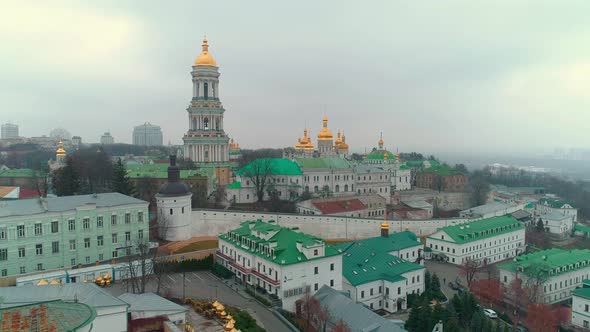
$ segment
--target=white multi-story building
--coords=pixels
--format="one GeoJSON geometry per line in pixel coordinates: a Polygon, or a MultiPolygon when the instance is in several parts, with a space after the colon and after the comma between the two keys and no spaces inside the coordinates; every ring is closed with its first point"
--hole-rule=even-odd
{"type": "Polygon", "coordinates": [[[500,280],[505,286],[509,286],[513,280],[518,279],[522,280],[522,284],[526,286],[530,289],[536,290],[536,297],[535,302],[542,303],[554,303],[564,301],[571,297],[571,292],[582,285],[583,281],[590,278],[590,250],[586,249],[581,250],[577,249],[567,250],[554,248],[516,257],[513,262],[499,265],[500,280]]]}
{"type": "Polygon", "coordinates": [[[358,195],[364,195],[377,194],[385,198],[389,201],[391,183],[390,176],[391,176],[390,172],[381,168],[375,167],[368,165],[357,165],[354,169],[356,180],[356,190],[358,195]]]}
{"type": "Polygon", "coordinates": [[[353,165],[345,159],[337,157],[322,157],[320,158],[296,158],[295,161],[300,167],[303,174],[303,190],[317,195],[323,193],[334,196],[349,195],[356,192],[355,174],[353,165]]]}
{"type": "Polygon", "coordinates": [[[163,146],[163,137],[162,132],[160,126],[149,124],[151,123],[147,122],[139,126],[135,126],[133,132],[133,138],[132,140],[134,145],[149,146],[163,146]]]}
{"type": "Polygon", "coordinates": [[[218,262],[233,272],[245,284],[263,289],[268,293],[276,296],[281,300],[284,310],[295,311],[296,301],[302,298],[307,290],[312,294],[325,284],[337,290],[342,289],[342,254],[332,247],[326,246],[324,240],[299,232],[299,230],[282,227],[273,222],[263,222],[259,220],[242,222],[241,227],[219,236],[219,241],[217,255],[218,262]]]}
{"type": "Polygon", "coordinates": [[[573,229],[575,215],[571,214],[565,214],[555,211],[553,211],[537,216],[537,223],[539,219],[543,224],[546,232],[559,235],[564,237],[571,233],[573,229]]]}
{"type": "Polygon", "coordinates": [[[18,125],[9,123],[6,123],[1,125],[1,135],[0,137],[3,139],[11,139],[18,138],[19,136],[19,129],[18,125]]]}
{"type": "Polygon", "coordinates": [[[351,243],[343,243],[336,246],[338,251],[342,252],[343,268],[343,290],[347,292],[352,300],[363,304],[373,310],[382,310],[393,312],[407,308],[407,295],[412,294],[421,294],[424,290],[424,277],[425,269],[421,264],[421,254],[423,246],[414,233],[406,231],[389,235],[389,224],[385,221],[381,226],[381,236],[358,241],[351,243]]]}
{"type": "Polygon", "coordinates": [[[374,166],[382,169],[390,173],[390,178],[391,187],[390,191],[402,191],[411,189],[412,183],[411,169],[400,160],[399,154],[394,155],[394,154],[384,148],[384,142],[382,136],[381,136],[378,142],[378,147],[374,148],[365,158],[362,162],[365,164],[374,166]]]}
{"type": "Polygon", "coordinates": [[[590,285],[586,283],[589,281],[585,280],[583,287],[572,291],[572,304],[571,319],[571,323],[576,326],[587,329],[590,329],[590,285]]]}
{"type": "Polygon", "coordinates": [[[525,251],[525,229],[522,223],[509,215],[504,216],[489,218],[451,226],[443,227],[433,234],[427,237],[426,246],[431,249],[434,255],[445,258],[448,262],[459,265],[468,260],[484,261],[487,263],[493,263],[513,257],[525,251]]]}
{"type": "Polygon", "coordinates": [[[109,145],[114,144],[114,137],[109,133],[111,132],[106,132],[101,136],[100,140],[100,144],[105,145],[109,145]]]}
{"type": "Polygon", "coordinates": [[[568,203],[554,196],[548,195],[539,199],[535,206],[535,216],[538,218],[547,213],[555,212],[559,213],[573,217],[573,221],[576,222],[577,218],[578,210],[568,203]]]}

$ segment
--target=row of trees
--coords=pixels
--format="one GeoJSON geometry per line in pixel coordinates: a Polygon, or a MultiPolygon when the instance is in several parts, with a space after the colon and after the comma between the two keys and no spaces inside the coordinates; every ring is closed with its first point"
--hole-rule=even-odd
{"type": "Polygon", "coordinates": [[[85,153],[75,154],[71,157],[67,157],[65,166],[55,171],[52,177],[52,182],[56,195],[61,196],[107,192],[113,191],[128,195],[135,195],[136,191],[129,178],[124,164],[119,160],[113,165],[109,156],[102,152],[98,152],[89,155],[85,153]]]}

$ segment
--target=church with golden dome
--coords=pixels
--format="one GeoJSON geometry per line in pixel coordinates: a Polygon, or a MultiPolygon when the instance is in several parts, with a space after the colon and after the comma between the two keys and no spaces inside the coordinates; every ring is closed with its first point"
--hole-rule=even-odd
{"type": "Polygon", "coordinates": [[[230,154],[236,154],[238,145],[235,143],[230,147],[230,140],[224,129],[224,115],[225,111],[219,99],[219,68],[209,49],[208,39],[204,38],[202,44],[202,50],[194,62],[191,73],[193,86],[192,92],[193,96],[187,109],[189,124],[187,133],[183,136],[184,148],[184,158],[199,163],[224,163],[230,161],[230,154]]]}
{"type": "Polygon", "coordinates": [[[304,129],[304,135],[298,139],[297,143],[295,146],[295,154],[291,157],[335,157],[339,156],[344,158],[348,156],[349,150],[345,135],[338,130],[335,141],[331,130],[328,127],[328,119],[325,115],[322,120],[322,127],[317,136],[317,150],[312,142],[307,129],[304,129]]]}

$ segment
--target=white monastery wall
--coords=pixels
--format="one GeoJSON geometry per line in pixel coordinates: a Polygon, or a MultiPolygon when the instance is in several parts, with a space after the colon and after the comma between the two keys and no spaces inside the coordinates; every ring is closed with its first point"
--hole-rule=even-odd
{"type": "MultiPolygon", "coordinates": [[[[357,239],[380,236],[380,225],[384,220],[376,219],[318,215],[305,215],[259,212],[229,211],[196,209],[192,211],[192,236],[216,236],[236,228],[244,221],[259,219],[265,221],[274,220],[283,227],[298,227],[303,232],[322,238],[335,239],[340,238],[357,239]]],[[[397,232],[407,230],[414,232],[417,236],[426,236],[432,234],[439,228],[475,220],[466,218],[449,218],[447,219],[407,220],[388,220],[391,232],[397,232]]]]}

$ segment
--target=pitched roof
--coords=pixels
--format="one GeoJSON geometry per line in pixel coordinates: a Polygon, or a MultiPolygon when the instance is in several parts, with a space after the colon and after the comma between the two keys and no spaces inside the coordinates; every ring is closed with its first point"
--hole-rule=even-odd
{"type": "Polygon", "coordinates": [[[358,198],[351,198],[344,200],[331,200],[327,201],[319,200],[312,200],[311,202],[313,206],[320,210],[322,214],[330,214],[348,212],[357,211],[362,210],[367,208],[358,198]]]}
{"type": "Polygon", "coordinates": [[[355,170],[357,174],[360,173],[360,174],[367,173],[388,173],[390,172],[381,168],[369,165],[361,164],[354,166],[355,170]]]}
{"type": "Polygon", "coordinates": [[[495,217],[478,220],[467,223],[444,227],[438,230],[443,231],[451,237],[456,243],[466,243],[518,230],[524,227],[520,222],[510,215],[504,215],[506,216],[495,217]]]}
{"type": "Polygon", "coordinates": [[[226,189],[241,189],[242,187],[241,182],[239,181],[234,181],[226,186],[226,189]]]}
{"type": "Polygon", "coordinates": [[[179,313],[188,311],[187,308],[170,301],[153,293],[134,294],[130,293],[125,293],[117,297],[121,300],[125,302],[130,305],[127,312],[152,311],[164,311],[168,312],[179,313]]]}
{"type": "Polygon", "coordinates": [[[531,213],[528,212],[524,210],[517,210],[511,214],[515,219],[520,220],[525,219],[531,217],[531,213]]]}
{"type": "Polygon", "coordinates": [[[552,197],[544,197],[539,199],[538,204],[560,209],[563,208],[573,208],[573,205],[558,198],[552,197]],[[564,205],[568,205],[571,207],[564,207],[564,205]]]}
{"type": "Polygon", "coordinates": [[[241,176],[245,176],[248,174],[254,174],[262,172],[266,172],[267,166],[270,174],[275,175],[284,175],[293,176],[302,175],[301,169],[299,167],[294,161],[288,159],[280,158],[260,158],[262,159],[257,159],[251,162],[245,166],[237,170],[236,173],[241,176]]]}
{"type": "Polygon", "coordinates": [[[516,207],[517,204],[513,203],[494,202],[489,203],[477,206],[465,210],[459,211],[462,213],[467,213],[477,215],[482,215],[504,211],[512,207],[516,207]]]}
{"type": "Polygon", "coordinates": [[[585,224],[580,223],[576,223],[574,226],[574,230],[577,231],[582,232],[586,234],[590,234],[590,226],[585,224]]]}
{"type": "Polygon", "coordinates": [[[376,237],[349,243],[344,243],[332,246],[343,253],[343,265],[342,269],[344,277],[354,286],[359,285],[378,280],[386,280],[392,282],[400,281],[405,279],[401,274],[425,268],[422,266],[405,260],[388,253],[395,251],[421,245],[414,234],[410,232],[393,233],[388,237],[376,237]]]}
{"type": "Polygon", "coordinates": [[[352,164],[347,160],[343,158],[335,157],[324,157],[322,158],[295,158],[295,162],[303,169],[311,169],[315,168],[320,169],[324,168],[333,169],[343,169],[352,168],[352,164]]]}
{"type": "Polygon", "coordinates": [[[321,307],[326,309],[329,313],[328,320],[331,325],[335,325],[341,320],[347,325],[351,332],[400,332],[407,331],[393,322],[380,316],[362,305],[355,302],[341,292],[324,285],[312,296],[319,302],[321,307]]]}
{"type": "Polygon", "coordinates": [[[229,232],[219,236],[219,238],[232,244],[241,250],[245,250],[262,258],[280,265],[286,265],[293,264],[340,254],[337,250],[325,245],[325,240],[303,233],[301,233],[297,230],[279,226],[274,221],[264,222],[260,220],[242,222],[240,227],[229,232]],[[298,246],[310,248],[325,246],[325,256],[321,256],[308,258],[298,249],[298,246]],[[273,245],[274,256],[267,254],[259,249],[259,245],[266,246],[273,245]],[[252,243],[247,246],[242,244],[242,241],[251,241],[252,243]],[[263,237],[268,236],[272,234],[266,241],[263,237]]]}
{"type": "Polygon", "coordinates": [[[420,171],[419,172],[419,173],[423,173],[430,174],[430,173],[443,176],[460,175],[462,175],[462,173],[451,167],[446,165],[434,165],[432,166],[424,169],[420,171]]]}
{"type": "MultiPolygon", "coordinates": [[[[11,323],[6,322],[8,326],[29,326],[31,331],[36,331],[40,326],[43,331],[43,323],[47,329],[50,326],[55,326],[57,331],[75,331],[91,323],[96,318],[96,312],[93,308],[81,303],[74,303],[57,300],[23,305],[6,308],[0,308],[0,317],[6,317],[11,323]],[[19,320],[15,322],[15,318],[19,320]],[[39,326],[34,325],[39,323],[39,326]]],[[[29,329],[23,329],[11,330],[8,331],[29,331],[29,329]]]]}
{"type": "Polygon", "coordinates": [[[577,296],[582,297],[588,299],[590,299],[590,287],[586,287],[582,288],[579,288],[572,291],[571,293],[573,296],[577,296]]]}
{"type": "Polygon", "coordinates": [[[522,269],[521,273],[527,274],[540,269],[552,275],[560,274],[587,267],[590,263],[590,250],[586,249],[576,249],[566,250],[557,248],[553,248],[515,257],[512,262],[499,265],[499,268],[516,272],[518,268],[522,269]],[[577,262],[581,264],[576,268],[577,262]],[[559,267],[559,272],[556,271],[559,267]]]}
{"type": "Polygon", "coordinates": [[[569,216],[562,213],[554,210],[554,211],[546,213],[543,214],[539,216],[542,220],[554,220],[561,221],[559,220],[569,219],[573,217],[571,216],[569,216]]]}
{"type": "Polygon", "coordinates": [[[26,199],[0,202],[0,217],[34,215],[49,212],[61,212],[70,211],[87,204],[96,204],[97,208],[120,206],[130,204],[148,204],[148,202],[115,192],[116,193],[105,193],[85,195],[54,197],[49,197],[42,199],[26,199]]]}
{"type": "Polygon", "coordinates": [[[62,300],[68,302],[79,302],[94,308],[118,306],[128,306],[126,303],[111,295],[101,288],[94,284],[90,283],[67,283],[69,284],[38,286],[0,287],[0,298],[4,299],[0,306],[3,307],[8,307],[29,304],[39,302],[57,300],[62,300]]]}

